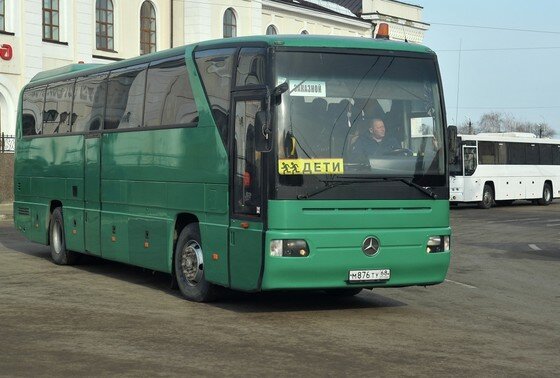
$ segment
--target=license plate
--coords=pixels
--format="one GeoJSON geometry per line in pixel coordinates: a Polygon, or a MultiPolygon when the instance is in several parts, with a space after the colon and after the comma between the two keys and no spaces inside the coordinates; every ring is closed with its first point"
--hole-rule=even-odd
{"type": "Polygon", "coordinates": [[[385,281],[390,279],[390,269],[382,269],[380,270],[353,270],[349,271],[349,282],[368,282],[385,281]]]}

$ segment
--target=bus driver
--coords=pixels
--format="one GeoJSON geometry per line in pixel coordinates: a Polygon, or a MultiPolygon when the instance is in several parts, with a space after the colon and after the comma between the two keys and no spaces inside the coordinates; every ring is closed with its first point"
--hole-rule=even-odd
{"type": "Polygon", "coordinates": [[[385,138],[386,132],[385,125],[382,119],[378,118],[373,118],[370,125],[367,135],[360,135],[351,147],[349,157],[351,163],[369,164],[369,159],[376,157],[401,148],[400,144],[393,138],[385,138]]]}

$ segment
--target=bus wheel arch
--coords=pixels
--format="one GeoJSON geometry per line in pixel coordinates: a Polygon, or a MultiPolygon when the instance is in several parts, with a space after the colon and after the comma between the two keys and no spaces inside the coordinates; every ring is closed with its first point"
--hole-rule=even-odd
{"type": "Polygon", "coordinates": [[[52,210],[50,217],[49,228],[48,227],[50,249],[53,262],[58,265],[72,265],[76,263],[79,257],[77,253],[69,250],[66,248],[63,216],[62,207],[58,206],[52,210]]]}
{"type": "Polygon", "coordinates": [[[50,203],[49,208],[49,212],[47,215],[47,226],[46,230],[47,234],[47,245],[50,245],[51,239],[50,224],[53,218],[53,213],[55,209],[60,208],[61,213],[62,211],[62,202],[58,200],[52,200],[50,203]]]}
{"type": "Polygon", "coordinates": [[[492,207],[494,205],[495,201],[495,192],[494,183],[490,181],[485,183],[483,188],[482,199],[479,203],[479,207],[484,209],[488,209],[492,207]]]}
{"type": "Polygon", "coordinates": [[[180,232],[175,247],[173,257],[173,272],[176,283],[181,293],[186,299],[197,302],[209,302],[216,299],[217,290],[216,286],[205,279],[204,269],[203,252],[198,221],[187,224],[180,232]]]}
{"type": "Polygon", "coordinates": [[[542,196],[541,198],[537,200],[538,205],[546,206],[550,204],[552,202],[553,198],[553,188],[552,183],[549,179],[544,182],[542,196]]]}

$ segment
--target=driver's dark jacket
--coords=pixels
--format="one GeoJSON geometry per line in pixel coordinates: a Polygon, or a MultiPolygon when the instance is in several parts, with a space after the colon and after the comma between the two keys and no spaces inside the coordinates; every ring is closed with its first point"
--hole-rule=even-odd
{"type": "Polygon", "coordinates": [[[367,136],[360,135],[350,149],[347,160],[348,163],[369,164],[369,159],[377,157],[397,149],[401,148],[400,144],[393,138],[388,137],[379,142],[367,136]]]}

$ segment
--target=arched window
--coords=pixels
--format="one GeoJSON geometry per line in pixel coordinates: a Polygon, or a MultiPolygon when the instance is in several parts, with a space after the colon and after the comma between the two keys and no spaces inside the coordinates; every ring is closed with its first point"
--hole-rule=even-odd
{"type": "Polygon", "coordinates": [[[101,50],[114,51],[114,19],[113,4],[111,0],[96,0],[96,48],[101,50]]]}
{"type": "Polygon", "coordinates": [[[266,30],[266,35],[277,35],[278,33],[277,28],[273,25],[269,25],[266,30]]]}
{"type": "Polygon", "coordinates": [[[144,1],[141,8],[140,23],[140,53],[141,55],[157,51],[156,48],[156,15],[154,7],[150,1],[144,1]]]}
{"type": "Polygon", "coordinates": [[[302,30],[300,34],[303,35],[307,35],[310,33],[306,30],[302,30]]]}
{"type": "Polygon", "coordinates": [[[232,8],[228,8],[225,12],[224,14],[223,21],[223,37],[225,38],[236,37],[237,35],[237,28],[236,17],[234,12],[232,8]]]}
{"type": "Polygon", "coordinates": [[[42,21],[43,29],[43,40],[52,41],[59,41],[59,30],[60,26],[59,21],[59,0],[43,0],[43,23],[42,21]]]}

